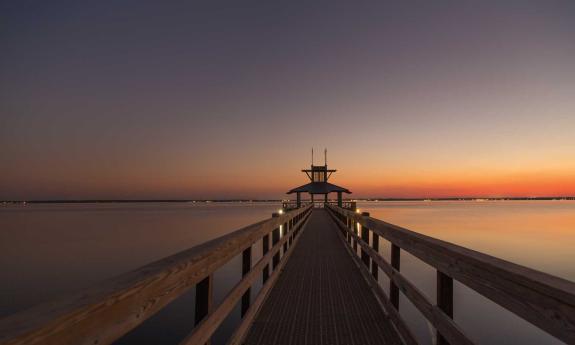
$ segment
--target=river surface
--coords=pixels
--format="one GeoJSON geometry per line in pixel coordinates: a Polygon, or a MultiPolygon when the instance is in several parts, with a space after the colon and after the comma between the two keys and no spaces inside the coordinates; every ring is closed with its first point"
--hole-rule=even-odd
{"type": "MultiPolygon", "coordinates": [[[[188,248],[268,217],[280,207],[278,203],[189,203],[80,204],[37,204],[0,206],[0,317],[93,285],[103,280],[188,248]]],[[[575,277],[575,201],[434,201],[430,202],[366,202],[357,204],[361,210],[370,212],[372,216],[441,239],[574,281],[575,277]]],[[[555,344],[560,342],[457,282],[454,291],[455,320],[475,342],[485,344],[555,344]]],[[[193,326],[194,291],[190,291],[120,340],[117,344],[176,344],[193,326]]],[[[401,271],[435,302],[435,270],[402,250],[401,271]]],[[[400,311],[422,344],[432,344],[432,328],[403,295],[400,301],[400,311]]],[[[216,271],[214,296],[217,304],[241,277],[241,266],[238,258],[216,271]]],[[[240,318],[237,308],[214,335],[214,344],[223,344],[240,318]]],[[[388,259],[390,246],[382,238],[380,252],[388,259]]],[[[389,282],[380,271],[380,283],[387,292],[389,282]]],[[[254,248],[256,260],[260,248],[254,248]]],[[[253,294],[257,293],[259,286],[254,286],[253,294]]]]}

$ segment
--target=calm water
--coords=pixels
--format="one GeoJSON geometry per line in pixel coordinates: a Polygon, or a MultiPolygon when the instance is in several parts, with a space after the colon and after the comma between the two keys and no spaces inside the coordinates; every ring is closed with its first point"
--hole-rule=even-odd
{"type": "MultiPolygon", "coordinates": [[[[361,210],[370,212],[371,216],[447,241],[570,280],[575,282],[575,201],[458,201],[452,202],[374,202],[357,205],[361,210]]],[[[456,282],[454,286],[454,318],[472,340],[484,344],[558,344],[562,343],[466,287],[456,282]]],[[[402,250],[401,271],[435,303],[435,270],[402,250]]],[[[422,344],[431,344],[431,328],[417,310],[405,297],[400,297],[400,311],[422,344]]],[[[390,246],[388,242],[380,240],[381,252],[389,262],[390,246]]],[[[382,272],[379,272],[380,281],[385,291],[389,292],[389,281],[382,272]]]]}
{"type": "MultiPolygon", "coordinates": [[[[98,282],[270,216],[280,205],[271,203],[211,203],[164,203],[160,204],[97,204],[0,206],[0,317],[98,282]]],[[[360,203],[358,207],[376,217],[454,243],[575,281],[575,201],[498,201],[494,202],[380,202],[360,203]]],[[[479,343],[530,344],[551,344],[559,342],[463,286],[455,285],[455,319],[472,339],[479,343]]],[[[122,344],[156,344],[177,343],[193,325],[193,290],[118,342],[122,344]]],[[[402,270],[431,300],[435,301],[435,270],[402,251],[402,270]]],[[[402,296],[399,309],[422,343],[431,345],[431,328],[411,304],[402,296]]],[[[240,278],[240,261],[234,260],[215,273],[215,297],[218,302],[240,278]]],[[[217,332],[214,343],[223,343],[239,319],[237,309],[217,332]]],[[[381,240],[381,253],[389,259],[389,245],[381,240]]],[[[389,283],[380,272],[380,282],[387,292],[389,283]]],[[[260,246],[255,246],[254,261],[261,255],[260,246]]]]}

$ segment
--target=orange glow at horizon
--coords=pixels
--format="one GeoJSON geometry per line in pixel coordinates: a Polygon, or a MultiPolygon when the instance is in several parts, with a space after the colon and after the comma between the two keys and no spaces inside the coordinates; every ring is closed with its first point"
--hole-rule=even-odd
{"type": "MultiPolygon", "coordinates": [[[[55,166],[39,176],[34,169],[13,176],[5,175],[6,179],[21,180],[34,182],[16,186],[23,197],[14,199],[228,199],[277,199],[293,197],[285,194],[289,189],[308,183],[308,178],[300,171],[310,164],[297,152],[271,159],[272,154],[268,152],[259,152],[248,159],[237,155],[232,151],[223,158],[204,155],[203,164],[197,166],[196,162],[158,165],[151,163],[141,166],[127,164],[115,167],[67,166],[55,166]],[[34,195],[48,195],[49,197],[35,198],[34,195]]],[[[343,148],[334,154],[328,167],[339,170],[331,176],[329,182],[348,188],[353,192],[348,198],[363,198],[367,197],[390,198],[488,197],[520,197],[575,196],[575,164],[559,160],[556,165],[549,161],[531,165],[511,166],[501,164],[466,166],[445,163],[434,165],[396,161],[392,163],[393,157],[388,151],[388,158],[380,162],[361,156],[353,156],[343,148]]],[[[148,157],[152,162],[156,157],[148,157]]]]}

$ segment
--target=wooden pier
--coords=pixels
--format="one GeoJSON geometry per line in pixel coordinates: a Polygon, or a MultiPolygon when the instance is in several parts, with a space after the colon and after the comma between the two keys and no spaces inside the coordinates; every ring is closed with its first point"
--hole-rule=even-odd
{"type": "Polygon", "coordinates": [[[339,237],[336,224],[325,209],[314,209],[299,243],[253,323],[245,340],[245,344],[382,344],[400,344],[401,342],[389,319],[379,304],[369,285],[364,279],[356,264],[345,248],[345,244],[339,237]]]}
{"type": "Polygon", "coordinates": [[[180,344],[206,344],[237,303],[241,304],[242,320],[227,343],[232,344],[417,344],[416,340],[399,313],[399,293],[404,294],[437,330],[436,344],[473,344],[453,319],[453,280],[457,280],[567,344],[575,344],[575,283],[442,241],[372,218],[367,214],[326,202],[322,208],[314,208],[312,204],[305,204],[234,232],[110,280],[89,290],[17,314],[0,321],[0,344],[110,344],[137,326],[190,289],[195,288],[195,326],[180,344]],[[437,270],[437,300],[432,301],[400,273],[400,253],[405,250],[437,270]],[[242,259],[243,276],[218,306],[213,304],[213,273],[239,254],[242,259]],[[392,243],[391,261],[384,259],[378,251],[379,243],[384,240],[392,243]],[[386,295],[377,279],[379,268],[390,278],[390,295],[386,295]],[[251,300],[250,291],[255,282],[260,279],[264,283],[255,300],[251,300]],[[252,246],[261,244],[263,255],[256,261],[252,261],[252,246]]]}

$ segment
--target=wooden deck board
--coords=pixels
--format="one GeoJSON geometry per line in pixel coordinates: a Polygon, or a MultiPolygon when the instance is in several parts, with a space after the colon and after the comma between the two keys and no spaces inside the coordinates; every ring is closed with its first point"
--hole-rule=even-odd
{"type": "Polygon", "coordinates": [[[245,339],[245,344],[398,344],[400,340],[369,287],[338,236],[336,225],[324,209],[314,209],[304,232],[266,301],[253,323],[245,339]]]}

